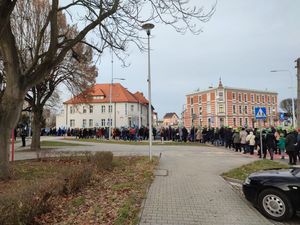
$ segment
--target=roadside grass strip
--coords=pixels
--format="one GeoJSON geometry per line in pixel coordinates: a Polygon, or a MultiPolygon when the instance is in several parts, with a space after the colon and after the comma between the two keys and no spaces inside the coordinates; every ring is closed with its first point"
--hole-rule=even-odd
{"type": "MultiPolygon", "coordinates": [[[[86,139],[80,139],[72,138],[68,137],[61,140],[69,140],[81,142],[103,143],[110,144],[116,144],[135,145],[149,145],[149,141],[145,140],[139,141],[119,140],[115,140],[97,139],[92,138],[86,139]]],[[[187,142],[167,141],[163,141],[165,142],[157,141],[157,140],[152,142],[152,145],[163,146],[200,146],[211,147],[211,145],[203,144],[205,143],[193,142],[187,142]]]]}
{"type": "Polygon", "coordinates": [[[147,157],[129,156],[119,157],[112,157],[106,152],[95,158],[92,155],[72,158],[68,157],[46,158],[41,161],[35,160],[19,161],[11,163],[12,179],[0,182],[0,225],[17,224],[56,224],[59,222],[63,224],[137,224],[139,212],[148,187],[154,179],[154,170],[158,164],[158,158],[155,156],[151,163],[147,157]],[[104,163],[108,164],[110,159],[111,167],[102,167],[98,165],[104,163]]]}
{"type": "Polygon", "coordinates": [[[65,146],[87,146],[83,144],[71,143],[66,142],[54,141],[41,141],[41,147],[50,147],[65,146]]]}
{"type": "Polygon", "coordinates": [[[251,173],[260,171],[264,170],[279,169],[285,169],[289,168],[289,166],[285,164],[283,164],[279,162],[268,160],[258,160],[256,161],[231,170],[227,172],[220,174],[224,177],[226,177],[239,180],[242,181],[244,181],[251,173]]]}

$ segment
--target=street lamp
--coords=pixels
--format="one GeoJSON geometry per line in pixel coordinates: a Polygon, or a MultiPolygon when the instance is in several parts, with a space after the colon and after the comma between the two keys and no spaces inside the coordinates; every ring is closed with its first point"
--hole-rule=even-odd
{"type": "MultiPolygon", "coordinates": [[[[292,95],[292,113],[293,127],[296,128],[296,123],[295,110],[295,106],[293,94],[292,95]]],[[[291,71],[289,70],[283,69],[279,69],[281,70],[272,70],[269,72],[288,72],[290,74],[291,82],[291,87],[292,89],[293,81],[293,77],[291,71]]]]}
{"type": "Polygon", "coordinates": [[[111,140],[111,134],[112,118],[112,110],[113,112],[112,108],[113,110],[112,103],[112,93],[113,81],[116,80],[125,80],[125,78],[114,78],[113,75],[112,75],[110,87],[109,98],[109,102],[110,102],[108,110],[109,112],[109,140],[111,140]]]}
{"type": "Polygon", "coordinates": [[[152,159],[152,112],[151,95],[151,81],[150,64],[150,41],[151,29],[155,28],[154,27],[154,25],[150,23],[145,23],[147,24],[142,25],[142,28],[147,31],[146,32],[148,37],[148,94],[149,106],[148,110],[149,122],[149,152],[150,162],[152,159]]]}

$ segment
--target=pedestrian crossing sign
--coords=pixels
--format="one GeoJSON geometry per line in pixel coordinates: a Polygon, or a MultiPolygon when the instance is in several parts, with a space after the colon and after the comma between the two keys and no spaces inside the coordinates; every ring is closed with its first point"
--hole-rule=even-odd
{"type": "Polygon", "coordinates": [[[255,107],[255,119],[265,119],[267,118],[266,111],[266,107],[255,107]]]}

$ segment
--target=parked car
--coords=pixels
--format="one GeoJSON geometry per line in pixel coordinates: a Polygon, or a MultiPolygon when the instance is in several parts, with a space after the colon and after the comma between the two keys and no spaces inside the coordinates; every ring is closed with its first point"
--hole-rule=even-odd
{"type": "Polygon", "coordinates": [[[275,170],[265,171],[254,173],[247,177],[243,185],[243,191],[246,199],[253,203],[259,210],[262,214],[269,218],[277,221],[281,221],[286,220],[292,217],[295,213],[300,211],[300,168],[294,168],[287,170],[275,170]]]}

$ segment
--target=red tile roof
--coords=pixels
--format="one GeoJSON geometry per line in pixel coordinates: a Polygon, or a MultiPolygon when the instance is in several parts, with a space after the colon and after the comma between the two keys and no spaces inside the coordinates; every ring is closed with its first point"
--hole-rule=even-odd
{"type": "MultiPolygon", "coordinates": [[[[94,86],[88,89],[82,93],[67,101],[63,103],[66,104],[70,104],[91,103],[109,103],[110,101],[110,88],[111,84],[95,84],[94,86]]],[[[148,100],[144,97],[142,93],[138,92],[137,91],[134,95],[130,92],[119,83],[114,83],[112,86],[112,102],[124,102],[137,103],[139,102],[143,104],[148,104],[148,100]]]]}
{"type": "Polygon", "coordinates": [[[136,92],[134,95],[135,97],[138,101],[139,102],[143,104],[148,104],[149,102],[144,96],[142,92],[136,92]]]}

